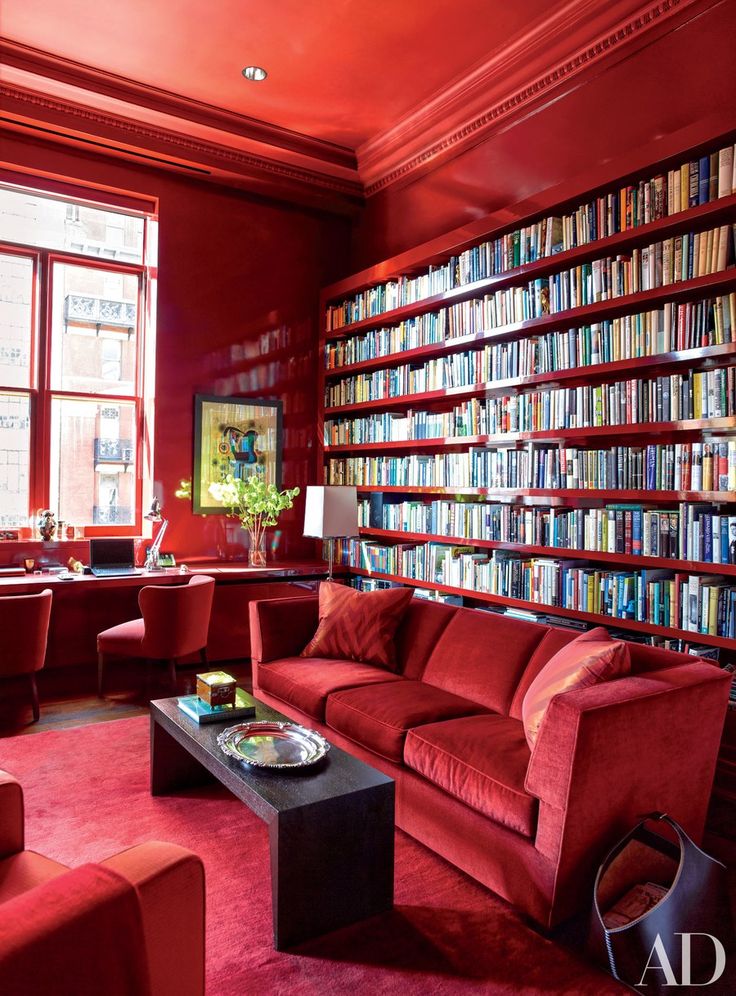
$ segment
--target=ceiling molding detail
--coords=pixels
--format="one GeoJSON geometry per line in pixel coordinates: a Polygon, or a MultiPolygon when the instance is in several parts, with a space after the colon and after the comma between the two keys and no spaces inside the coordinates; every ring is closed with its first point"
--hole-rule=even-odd
{"type": "Polygon", "coordinates": [[[95,151],[148,159],[150,164],[210,173],[221,181],[282,196],[339,202],[338,211],[395,184],[410,181],[560,97],[567,91],[710,7],[717,6],[720,0],[613,0],[570,0],[552,8],[551,13],[420,105],[386,131],[353,150],[96,69],[0,38],[1,83],[4,119],[12,128],[42,131],[46,139],[97,147],[95,151]]]}
{"type": "MultiPolygon", "coordinates": [[[[580,36],[580,28],[607,7],[596,0],[574,0],[554,13],[524,38],[502,50],[426,102],[390,129],[358,148],[358,169],[367,197],[400,180],[409,180],[418,171],[449,155],[456,155],[511,119],[529,113],[540,100],[556,99],[562,86],[576,82],[581,73],[589,71],[614,54],[622,55],[636,41],[643,45],[653,28],[704,3],[697,0],[660,0],[655,4],[649,3],[569,55],[570,37],[580,36]],[[566,46],[569,52],[558,58],[566,46]],[[550,68],[550,60],[560,59],[550,68]],[[546,71],[534,77],[544,67],[546,71]]],[[[615,17],[622,4],[607,5],[615,17]]]]}
{"type": "Polygon", "coordinates": [[[0,95],[5,113],[5,121],[16,128],[34,129],[38,114],[34,109],[42,109],[45,129],[54,128],[60,138],[69,141],[86,142],[84,135],[106,136],[108,143],[106,151],[123,155],[141,155],[140,150],[156,150],[158,164],[175,168],[219,164],[223,167],[241,174],[264,173],[306,188],[318,188],[352,199],[362,199],[362,187],[359,183],[314,170],[310,170],[279,159],[262,156],[189,136],[173,130],[136,121],[13,85],[0,83],[0,95]],[[162,161],[160,156],[171,156],[168,162],[162,161]]]}
{"type": "Polygon", "coordinates": [[[0,64],[11,67],[34,76],[52,80],[81,90],[106,96],[129,105],[134,105],[256,141],[266,146],[291,151],[325,163],[350,169],[356,169],[355,153],[350,149],[260,120],[94,68],[0,37],[0,64]]]}

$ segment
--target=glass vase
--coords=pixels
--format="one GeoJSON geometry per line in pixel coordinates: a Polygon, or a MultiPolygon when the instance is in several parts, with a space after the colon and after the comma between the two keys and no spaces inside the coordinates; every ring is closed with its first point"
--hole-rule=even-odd
{"type": "Polygon", "coordinates": [[[267,560],[266,557],[266,540],[265,533],[261,533],[260,537],[257,537],[251,532],[248,558],[250,567],[261,568],[266,567],[267,560]]]}

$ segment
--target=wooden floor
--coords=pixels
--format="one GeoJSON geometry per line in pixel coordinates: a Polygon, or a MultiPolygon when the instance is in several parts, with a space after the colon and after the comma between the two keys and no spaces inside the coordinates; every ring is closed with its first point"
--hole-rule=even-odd
{"type": "MultiPolygon", "coordinates": [[[[96,691],[96,669],[88,667],[69,667],[40,672],[38,678],[41,706],[39,722],[34,723],[25,679],[5,680],[0,688],[0,737],[25,735],[144,715],[148,713],[148,700],[194,693],[197,671],[201,670],[201,664],[178,669],[176,690],[172,688],[165,668],[161,665],[152,667],[149,686],[146,690],[145,665],[119,662],[109,664],[106,670],[104,699],[98,698],[96,691]]],[[[215,665],[213,669],[223,669],[237,678],[241,687],[251,690],[251,669],[249,659],[215,665]]]]}

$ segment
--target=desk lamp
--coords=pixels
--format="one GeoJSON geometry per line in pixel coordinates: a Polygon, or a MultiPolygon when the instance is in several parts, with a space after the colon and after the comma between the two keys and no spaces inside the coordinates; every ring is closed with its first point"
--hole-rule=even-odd
{"type": "Polygon", "coordinates": [[[355,487],[347,486],[307,486],[306,493],[304,535],[328,540],[328,580],[332,580],[333,566],[333,539],[339,537],[350,537],[358,535],[358,518],[357,491],[355,487]]]}
{"type": "Polygon", "coordinates": [[[154,523],[161,523],[157,537],[149,549],[146,558],[144,569],[148,571],[157,572],[164,570],[159,561],[159,555],[162,541],[168,525],[168,520],[162,518],[161,507],[158,497],[154,496],[152,502],[149,512],[144,515],[145,519],[154,523]]]}

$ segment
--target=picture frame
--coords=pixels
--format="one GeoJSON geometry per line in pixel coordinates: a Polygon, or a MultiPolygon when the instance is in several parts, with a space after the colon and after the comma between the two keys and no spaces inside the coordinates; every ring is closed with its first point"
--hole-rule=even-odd
{"type": "Polygon", "coordinates": [[[192,478],[192,496],[193,512],[197,514],[226,514],[226,509],[212,498],[208,490],[210,483],[219,482],[226,473],[244,478],[254,473],[262,473],[266,482],[281,488],[283,403],[279,400],[205,395],[196,394],[194,400],[194,462],[192,478]]]}

